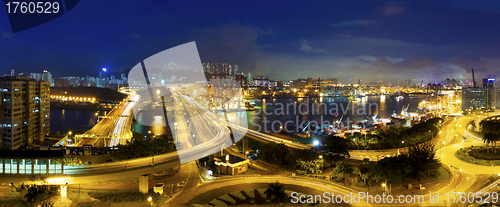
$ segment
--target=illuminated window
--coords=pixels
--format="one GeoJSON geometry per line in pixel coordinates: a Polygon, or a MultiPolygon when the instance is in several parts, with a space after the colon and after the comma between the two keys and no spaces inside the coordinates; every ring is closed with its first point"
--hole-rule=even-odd
{"type": "Polygon", "coordinates": [[[47,160],[45,159],[41,159],[43,160],[39,160],[40,172],[40,174],[47,174],[47,160]]]}
{"type": "Polygon", "coordinates": [[[25,166],[26,174],[32,174],[32,160],[30,159],[26,159],[25,162],[25,166]]]}
{"type": "Polygon", "coordinates": [[[5,174],[11,174],[11,159],[6,159],[4,160],[5,164],[5,174]]]}
{"type": "Polygon", "coordinates": [[[19,174],[25,174],[25,159],[20,159],[19,162],[19,174]]]}
{"type": "Polygon", "coordinates": [[[11,174],[17,174],[17,159],[11,159],[11,174]]]}

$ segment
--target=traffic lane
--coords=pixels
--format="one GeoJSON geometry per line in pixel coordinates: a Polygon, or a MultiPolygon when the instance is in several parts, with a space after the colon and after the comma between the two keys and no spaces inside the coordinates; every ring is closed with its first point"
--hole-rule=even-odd
{"type": "MultiPolygon", "coordinates": [[[[105,183],[101,182],[96,183],[92,183],[72,184],[67,185],[69,188],[73,188],[90,189],[88,190],[95,189],[113,189],[117,188],[126,189],[138,188],[138,181],[134,182],[107,181],[105,183]]],[[[181,165],[179,171],[172,176],[163,179],[155,180],[148,185],[151,186],[157,183],[163,183],[167,186],[172,184],[176,184],[188,178],[192,169],[189,165],[181,165]]],[[[127,177],[123,179],[128,179],[127,177]]]]}
{"type": "Polygon", "coordinates": [[[472,143],[465,142],[444,147],[441,152],[442,158],[442,163],[448,165],[452,166],[456,168],[463,173],[478,174],[498,174],[500,171],[500,166],[486,166],[471,164],[463,161],[459,159],[455,156],[455,153],[462,148],[469,147],[475,143],[472,143]]]}
{"type": "MultiPolygon", "coordinates": [[[[185,203],[185,200],[189,200],[185,205],[200,204],[205,204],[218,197],[232,192],[256,189],[267,189],[269,184],[270,183],[243,183],[241,184],[236,184],[228,186],[224,186],[216,189],[210,190],[200,194],[195,197],[190,199],[189,196],[178,196],[172,203],[176,204],[185,203]]],[[[284,189],[289,190],[293,192],[298,192],[309,195],[322,195],[326,192],[309,187],[302,186],[293,184],[284,184],[284,189]]],[[[344,202],[340,203],[328,204],[328,206],[352,206],[344,202]]],[[[264,197],[266,195],[261,195],[264,197]]]]}

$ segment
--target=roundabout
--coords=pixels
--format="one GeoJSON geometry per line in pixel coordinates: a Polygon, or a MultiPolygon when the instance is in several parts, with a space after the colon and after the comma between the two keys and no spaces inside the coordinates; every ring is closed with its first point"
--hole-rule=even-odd
{"type": "Polygon", "coordinates": [[[500,164],[500,150],[489,149],[488,147],[478,146],[472,146],[474,147],[470,147],[459,149],[455,154],[457,158],[465,162],[472,164],[487,166],[499,166],[500,164]]]}
{"type": "MultiPolygon", "coordinates": [[[[467,127],[471,121],[479,122],[487,117],[484,116],[476,115],[469,115],[454,119],[445,129],[443,127],[442,132],[446,134],[442,140],[446,143],[438,149],[437,154],[440,158],[442,163],[449,166],[454,169],[463,173],[476,174],[492,174],[497,175],[500,171],[500,154],[497,149],[498,155],[494,155],[491,151],[493,148],[490,149],[490,153],[483,152],[486,148],[483,143],[482,139],[467,131],[467,127]]],[[[494,114],[489,115],[497,117],[498,113],[494,114]]]]}

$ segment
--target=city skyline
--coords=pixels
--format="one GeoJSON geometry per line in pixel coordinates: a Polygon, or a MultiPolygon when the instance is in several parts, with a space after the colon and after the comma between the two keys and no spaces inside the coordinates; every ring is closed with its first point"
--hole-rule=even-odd
{"type": "Polygon", "coordinates": [[[3,0],[7,11],[0,10],[0,36],[0,155],[1,205],[10,206],[270,206],[337,206],[496,206],[500,205],[500,107],[500,41],[497,37],[500,2],[483,0],[469,1],[444,0],[304,1],[127,1],[81,1],[77,0],[31,1],[3,0]]]}
{"type": "Polygon", "coordinates": [[[477,78],[497,74],[500,57],[500,42],[494,37],[498,28],[494,19],[499,16],[500,6],[493,2],[483,1],[473,3],[461,3],[453,1],[423,2],[376,1],[363,5],[353,2],[308,3],[300,2],[251,3],[245,2],[210,2],[191,4],[186,2],[162,3],[153,7],[138,2],[118,5],[112,3],[82,2],[70,13],[51,22],[14,34],[10,31],[6,17],[0,20],[1,44],[5,47],[0,51],[2,74],[8,74],[13,69],[21,72],[49,70],[56,76],[96,76],[100,68],[107,68],[110,73],[125,73],[137,61],[168,48],[195,40],[203,62],[226,62],[239,65],[239,71],[251,72],[255,75],[268,75],[275,80],[290,80],[309,77],[336,77],[340,80],[354,80],[394,82],[407,79],[424,80],[424,83],[442,81],[446,79],[471,80],[470,68],[475,68],[477,78]]]}

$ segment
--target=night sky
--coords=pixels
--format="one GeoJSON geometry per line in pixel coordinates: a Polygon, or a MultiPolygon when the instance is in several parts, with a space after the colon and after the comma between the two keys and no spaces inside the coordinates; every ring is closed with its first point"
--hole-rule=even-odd
{"type": "Polygon", "coordinates": [[[274,79],[287,80],[305,77],[338,77],[340,82],[347,82],[350,77],[354,80],[396,82],[402,79],[414,79],[418,82],[439,82],[449,78],[471,80],[470,68],[474,66],[477,81],[488,75],[500,75],[500,1],[479,0],[469,1],[263,1],[250,0],[182,1],[122,0],[118,1],[104,0],[83,0],[68,13],[48,23],[13,34],[5,10],[0,8],[0,73],[9,74],[12,68],[17,72],[40,72],[45,69],[53,73],[53,77],[66,76],[97,76],[100,69],[104,67],[117,74],[132,67],[140,61],[163,50],[195,40],[203,62],[223,62],[239,65],[241,72],[252,72],[256,75],[268,75],[274,79]]]}

